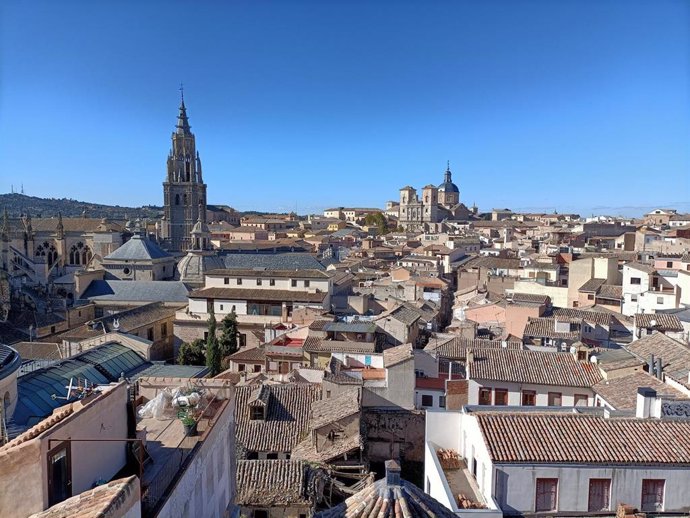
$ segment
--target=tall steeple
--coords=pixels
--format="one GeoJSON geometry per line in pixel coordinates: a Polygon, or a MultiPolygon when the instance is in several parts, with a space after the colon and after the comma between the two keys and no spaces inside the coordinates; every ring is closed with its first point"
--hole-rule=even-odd
{"type": "Polygon", "coordinates": [[[180,86],[181,98],[177,123],[171,137],[172,145],[167,160],[167,174],[164,183],[164,196],[165,216],[163,223],[162,236],[164,240],[164,247],[171,251],[183,251],[188,249],[191,242],[191,231],[198,219],[205,223],[206,213],[206,186],[203,182],[200,157],[196,147],[195,138],[188,120],[182,86],[180,86]]]}
{"type": "Polygon", "coordinates": [[[186,112],[186,107],[184,101],[184,95],[183,86],[181,83],[180,87],[181,97],[181,103],[179,109],[178,119],[176,127],[177,129],[177,133],[181,135],[191,135],[191,129],[186,112]]]}
{"type": "Polygon", "coordinates": [[[444,183],[451,183],[452,181],[452,176],[450,168],[449,161],[447,161],[447,168],[444,175],[444,183]]]}

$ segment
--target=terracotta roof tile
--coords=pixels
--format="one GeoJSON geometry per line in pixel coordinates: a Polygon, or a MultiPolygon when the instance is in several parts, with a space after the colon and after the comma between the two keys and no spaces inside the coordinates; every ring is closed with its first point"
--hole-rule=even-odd
{"type": "Polygon", "coordinates": [[[517,462],[571,464],[633,464],[652,465],[667,464],[690,464],[690,421],[649,419],[622,419],[580,414],[516,413],[494,414],[477,414],[477,418],[491,458],[496,463],[513,463],[517,462]]]}
{"type": "Polygon", "coordinates": [[[232,288],[210,287],[196,290],[188,295],[192,298],[208,298],[234,300],[254,300],[277,301],[306,302],[320,303],[325,299],[328,294],[327,292],[307,292],[288,290],[260,289],[244,288],[232,288]]]}
{"type": "Polygon", "coordinates": [[[237,460],[236,484],[237,490],[235,503],[241,506],[286,507],[296,505],[312,505],[307,493],[307,483],[311,477],[308,465],[304,462],[297,460],[237,460]]]}
{"type": "Polygon", "coordinates": [[[683,331],[683,327],[681,321],[676,315],[663,313],[639,313],[634,315],[634,322],[636,327],[641,328],[653,328],[662,331],[683,331]],[[655,326],[652,325],[652,321],[655,321],[655,326]]]}

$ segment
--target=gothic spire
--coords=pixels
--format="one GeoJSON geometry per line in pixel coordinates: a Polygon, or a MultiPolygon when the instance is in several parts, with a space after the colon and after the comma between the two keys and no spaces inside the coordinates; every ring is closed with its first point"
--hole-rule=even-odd
{"type": "Polygon", "coordinates": [[[184,101],[183,85],[180,86],[181,96],[181,103],[179,109],[178,119],[176,127],[177,129],[177,133],[187,135],[191,134],[191,129],[186,112],[186,107],[184,101]]]}
{"type": "Polygon", "coordinates": [[[56,228],[56,232],[58,240],[59,239],[63,239],[64,237],[64,228],[62,216],[61,212],[58,212],[58,222],[56,228]]]}

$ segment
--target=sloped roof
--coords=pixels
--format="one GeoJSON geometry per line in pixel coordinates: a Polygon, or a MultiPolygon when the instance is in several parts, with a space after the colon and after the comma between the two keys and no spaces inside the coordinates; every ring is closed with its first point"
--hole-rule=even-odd
{"type": "Polygon", "coordinates": [[[474,360],[470,367],[470,376],[474,379],[479,379],[545,385],[581,387],[591,387],[602,379],[601,375],[596,365],[587,361],[579,361],[570,353],[498,349],[486,348],[474,351],[474,360]]]}
{"type": "Polygon", "coordinates": [[[646,362],[650,355],[654,354],[656,358],[661,358],[664,373],[685,386],[690,388],[690,384],[688,380],[688,375],[690,371],[690,349],[681,343],[663,334],[657,332],[634,341],[627,345],[626,349],[639,357],[642,361],[646,362]]]}
{"type": "Polygon", "coordinates": [[[438,356],[455,360],[465,360],[467,349],[480,350],[485,348],[500,349],[506,348],[507,349],[520,350],[524,349],[522,342],[516,341],[484,340],[485,339],[466,339],[459,336],[439,343],[438,340],[431,339],[424,349],[425,351],[436,353],[438,356]]]}
{"type": "Polygon", "coordinates": [[[523,332],[523,337],[543,337],[556,339],[575,340],[579,338],[579,332],[575,331],[559,332],[555,330],[555,319],[548,317],[541,317],[535,318],[529,317],[528,321],[523,332]]]}
{"type": "Polygon", "coordinates": [[[683,331],[683,327],[679,318],[675,314],[661,313],[639,313],[634,315],[634,322],[636,327],[641,328],[653,328],[662,331],[674,331],[676,332],[683,331]],[[654,326],[652,323],[654,321],[654,326]]]}
{"type": "Polygon", "coordinates": [[[311,505],[307,492],[307,485],[310,478],[309,467],[306,463],[298,460],[237,460],[236,483],[237,493],[235,497],[235,504],[242,506],[283,507],[311,505]]]}
{"type": "Polygon", "coordinates": [[[81,298],[96,301],[143,302],[175,302],[188,303],[188,290],[184,283],[177,281],[146,281],[106,280],[93,280],[89,285],[81,298]]]}
{"type": "Polygon", "coordinates": [[[254,268],[225,268],[208,271],[206,275],[235,277],[268,278],[327,279],[331,277],[323,270],[317,269],[280,269],[256,267],[254,268]]]}
{"type": "Polygon", "coordinates": [[[312,430],[317,429],[323,426],[358,413],[361,411],[361,403],[358,390],[349,390],[341,393],[335,397],[316,401],[312,405],[312,413],[309,425],[312,430]]]}
{"type": "Polygon", "coordinates": [[[674,398],[685,398],[685,395],[676,389],[643,371],[638,371],[628,375],[601,381],[593,386],[593,390],[617,410],[622,411],[635,411],[637,403],[637,392],[640,387],[647,387],[655,390],[658,396],[674,398]]]}
{"type": "Polygon", "coordinates": [[[249,451],[266,452],[290,452],[299,441],[302,435],[307,429],[312,403],[320,398],[321,391],[320,387],[312,384],[301,384],[294,383],[282,385],[267,385],[269,394],[265,420],[250,420],[249,400],[256,387],[252,386],[242,386],[236,388],[235,408],[236,424],[236,438],[238,445],[249,451]]]}
{"type": "Polygon", "coordinates": [[[579,289],[578,291],[583,292],[596,292],[606,281],[606,279],[594,278],[584,283],[579,289]]]}
{"type": "Polygon", "coordinates": [[[597,298],[611,299],[616,300],[622,300],[622,286],[603,284],[600,288],[597,294],[597,298]]]}
{"type": "Polygon", "coordinates": [[[414,358],[412,344],[408,343],[387,349],[383,353],[384,363],[384,367],[388,368],[414,358]]]}
{"type": "Polygon", "coordinates": [[[319,337],[312,336],[308,336],[303,345],[303,351],[316,353],[323,352],[341,352],[364,353],[374,353],[376,350],[376,344],[372,342],[341,341],[337,340],[326,340],[319,337]]]}
{"type": "MultiPolygon", "coordinates": [[[[67,499],[41,512],[33,514],[28,518],[71,518],[80,517],[107,518],[119,516],[124,516],[124,511],[119,508],[129,499],[131,494],[137,491],[139,482],[136,476],[132,475],[131,477],[114,480],[67,499]]],[[[139,502],[135,500],[134,505],[138,506],[139,502]]]]}
{"type": "Polygon", "coordinates": [[[496,463],[521,463],[590,464],[624,464],[647,465],[671,464],[690,465],[690,420],[679,420],[606,418],[595,415],[551,413],[477,413],[477,419],[491,458],[496,463]]]}
{"type": "Polygon", "coordinates": [[[598,311],[590,311],[573,308],[558,308],[553,311],[553,315],[556,317],[561,317],[581,319],[587,322],[595,323],[606,327],[611,326],[612,314],[598,311]]]}
{"type": "Polygon", "coordinates": [[[265,349],[262,347],[254,347],[250,348],[244,348],[232,354],[228,357],[231,361],[240,362],[256,362],[254,363],[264,362],[266,358],[265,349]]]}
{"type": "Polygon", "coordinates": [[[169,258],[173,257],[152,241],[139,234],[135,234],[126,242],[104,258],[105,263],[110,260],[123,261],[142,261],[169,258]]]}
{"type": "Polygon", "coordinates": [[[273,254],[251,253],[232,253],[224,256],[223,258],[226,268],[250,268],[261,267],[269,269],[286,270],[301,270],[308,269],[325,270],[325,267],[312,255],[308,253],[283,253],[273,254]]]}
{"type": "Polygon", "coordinates": [[[234,288],[208,287],[195,290],[189,295],[192,298],[208,298],[230,300],[253,300],[276,301],[286,301],[306,303],[320,303],[328,296],[328,292],[311,292],[287,290],[245,288],[234,288]]]}
{"type": "MultiPolygon", "coordinates": [[[[385,477],[375,482],[370,484],[337,506],[316,514],[314,518],[454,518],[458,518],[452,511],[411,483],[402,479],[397,482],[389,481],[385,477]]],[[[387,468],[392,461],[387,461],[387,468]]]]}

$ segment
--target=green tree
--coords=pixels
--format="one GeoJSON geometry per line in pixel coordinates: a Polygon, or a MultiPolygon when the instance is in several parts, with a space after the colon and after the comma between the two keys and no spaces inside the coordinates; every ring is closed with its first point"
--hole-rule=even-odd
{"type": "Polygon", "coordinates": [[[212,309],[208,321],[208,335],[206,343],[206,365],[210,371],[210,375],[214,376],[221,372],[221,356],[217,337],[216,336],[216,329],[217,325],[215,315],[212,309]]]}
{"type": "Polygon", "coordinates": [[[236,313],[233,311],[224,317],[221,323],[221,335],[219,339],[219,345],[221,357],[223,360],[238,350],[238,331],[236,313]]]}
{"type": "Polygon", "coordinates": [[[370,213],[365,217],[365,224],[368,226],[373,226],[377,228],[379,235],[383,235],[389,232],[388,226],[388,222],[384,214],[380,212],[370,213]]]}
{"type": "Polygon", "coordinates": [[[190,343],[183,343],[179,349],[178,358],[178,363],[182,365],[205,365],[206,361],[206,357],[204,349],[205,347],[205,342],[201,339],[197,339],[190,343]]]}

